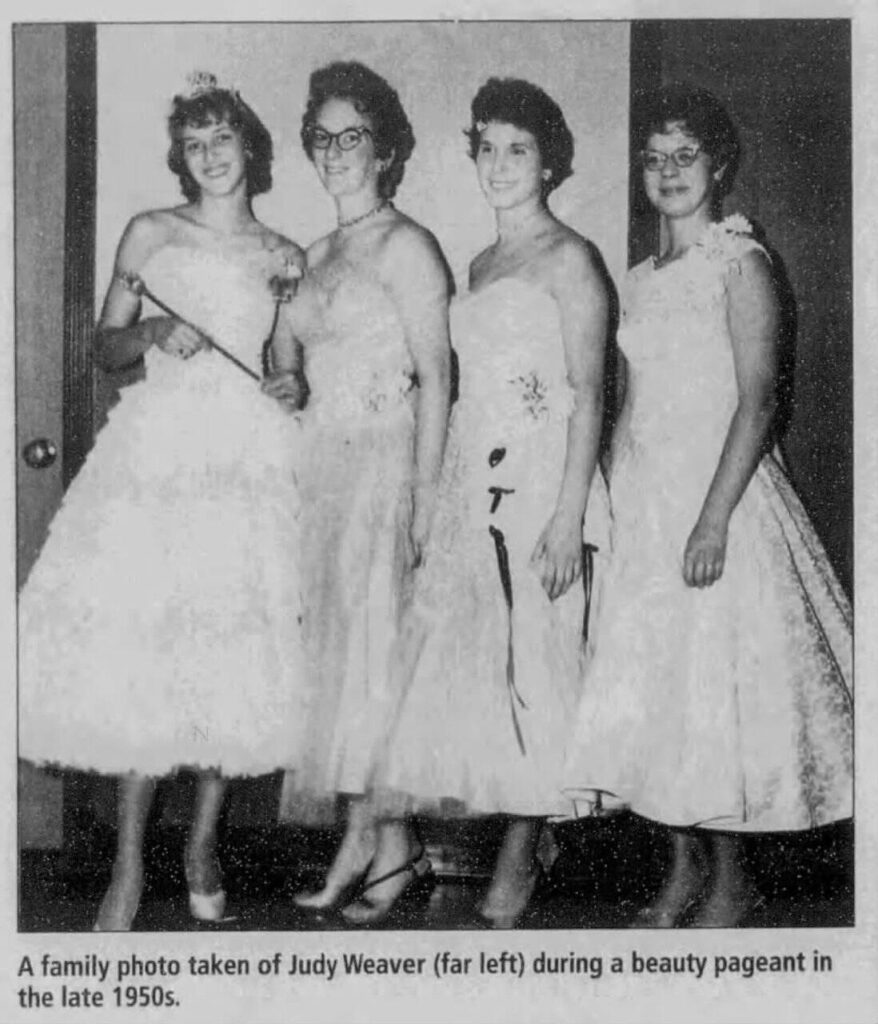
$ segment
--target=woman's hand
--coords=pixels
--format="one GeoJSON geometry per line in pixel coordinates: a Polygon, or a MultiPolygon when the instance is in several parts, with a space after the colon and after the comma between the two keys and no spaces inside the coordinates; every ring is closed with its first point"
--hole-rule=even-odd
{"type": "Polygon", "coordinates": [[[275,372],[263,379],[261,387],[263,392],[270,397],[275,399],[287,410],[291,412],[299,411],[305,406],[308,395],[307,383],[301,373],[294,370],[275,372]]]}
{"type": "Polygon", "coordinates": [[[710,586],[720,578],[724,568],[727,539],[727,526],[706,523],[699,518],[687,542],[683,562],[683,577],[688,586],[701,588],[710,586]]]}
{"type": "Polygon", "coordinates": [[[185,360],[190,358],[200,350],[209,347],[209,340],[193,327],[169,316],[159,330],[155,343],[160,350],[169,355],[185,360]]]}
{"type": "Polygon", "coordinates": [[[563,595],[582,574],[582,531],[581,522],[568,518],[553,516],[541,533],[531,556],[531,563],[540,576],[541,583],[551,601],[563,595]]]}

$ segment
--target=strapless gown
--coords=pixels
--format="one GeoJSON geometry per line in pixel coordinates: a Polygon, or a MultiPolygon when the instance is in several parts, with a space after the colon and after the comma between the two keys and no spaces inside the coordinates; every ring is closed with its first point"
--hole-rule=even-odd
{"type": "Polygon", "coordinates": [[[548,815],[562,806],[561,785],[565,743],[582,688],[591,642],[588,615],[598,604],[608,545],[608,500],[600,470],[595,472],[585,518],[588,572],[561,597],[551,602],[529,560],[538,538],[553,513],[562,481],[573,392],[568,384],[558,305],[544,289],[522,280],[506,278],[457,300],[452,307],[452,339],[460,361],[460,396],[452,412],[438,505],[422,568],[417,571],[414,598],[399,645],[397,670],[403,679],[399,709],[373,779],[377,801],[388,809],[448,813],[548,815]]]}
{"type": "MultiPolygon", "coordinates": [[[[179,766],[215,767],[229,774],[267,772],[287,764],[300,742],[303,665],[296,464],[300,448],[300,424],[259,391],[259,385],[215,351],[202,351],[186,362],[151,348],[146,355],[146,380],[127,388],[56,513],[49,537],[20,595],[20,754],[32,762],[111,772],[165,773],[179,766]]],[[[142,278],[155,294],[259,373],[261,345],[269,330],[273,308],[268,285],[248,263],[190,248],[170,247],[159,251],[143,269],[142,278]]]]}
{"type": "Polygon", "coordinates": [[[303,345],[310,396],[303,414],[303,459],[299,476],[302,504],[301,580],[305,597],[304,630],[308,669],[304,740],[285,779],[281,800],[281,816],[305,822],[332,821],[336,793],[362,793],[395,700],[390,661],[412,577],[404,555],[411,524],[415,415],[414,367],[395,304],[378,279],[346,263],[309,271],[296,297],[296,328],[303,345]]]}

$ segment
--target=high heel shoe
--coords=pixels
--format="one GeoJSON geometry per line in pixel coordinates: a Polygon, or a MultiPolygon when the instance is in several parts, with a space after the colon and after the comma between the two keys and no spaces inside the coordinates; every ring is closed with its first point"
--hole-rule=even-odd
{"type": "Polygon", "coordinates": [[[313,890],[304,890],[293,895],[292,900],[297,909],[318,919],[335,915],[362,891],[374,858],[374,852],[370,850],[368,858],[341,885],[336,887],[331,895],[326,895],[328,887],[325,883],[321,889],[313,890]]]}
{"type": "Polygon", "coordinates": [[[195,860],[187,849],[184,855],[184,871],[188,887],[189,912],[195,920],[210,923],[233,920],[233,916],[226,916],[227,895],[220,880],[216,889],[209,879],[221,879],[221,870],[215,857],[211,858],[208,868],[204,862],[195,860]],[[203,889],[213,890],[204,893],[203,889]]]}
{"type": "Polygon", "coordinates": [[[223,920],[232,920],[225,915],[227,895],[223,888],[206,895],[189,890],[189,905],[191,916],[197,920],[207,922],[217,922],[223,920]]]}
{"type": "Polygon", "coordinates": [[[325,897],[326,888],[315,890],[304,890],[293,895],[292,901],[298,910],[310,916],[318,919],[330,917],[336,915],[356,897],[362,890],[372,862],[371,857],[365,867],[357,872],[347,881],[340,886],[331,897],[325,897]]]}
{"type": "Polygon", "coordinates": [[[404,924],[425,909],[436,882],[432,866],[422,845],[404,864],[376,878],[367,881],[360,887],[356,898],[341,910],[341,915],[348,924],[361,927],[382,923],[404,924]],[[403,874],[411,876],[394,896],[386,900],[374,900],[362,894],[382,883],[403,874]]]}

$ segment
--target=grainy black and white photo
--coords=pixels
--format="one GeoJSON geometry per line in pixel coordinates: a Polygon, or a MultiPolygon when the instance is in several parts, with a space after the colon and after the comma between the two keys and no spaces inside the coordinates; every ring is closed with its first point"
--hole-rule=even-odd
{"type": "Polygon", "coordinates": [[[297,937],[278,972],[302,983],[357,969],[328,951],[406,950],[413,963],[374,969],[474,986],[481,974],[538,974],[551,986],[609,983],[599,935],[631,947],[624,971],[713,979],[825,971],[820,935],[857,926],[854,842],[854,224],[852,19],[368,20],[12,23],[17,647],[17,930],[20,937],[99,933],[104,952],[140,933],[169,933],[163,951],[234,950],[237,933],[297,937]],[[800,955],[770,944],[789,929],[805,929],[800,955]]]}

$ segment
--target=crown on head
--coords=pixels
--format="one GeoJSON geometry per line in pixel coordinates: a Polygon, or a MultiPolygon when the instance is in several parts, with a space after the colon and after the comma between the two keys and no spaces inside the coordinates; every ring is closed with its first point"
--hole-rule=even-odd
{"type": "Polygon", "coordinates": [[[184,98],[191,99],[204,94],[220,90],[227,91],[237,96],[237,90],[229,84],[220,82],[215,74],[200,70],[195,70],[186,76],[187,89],[183,93],[184,98]]]}

